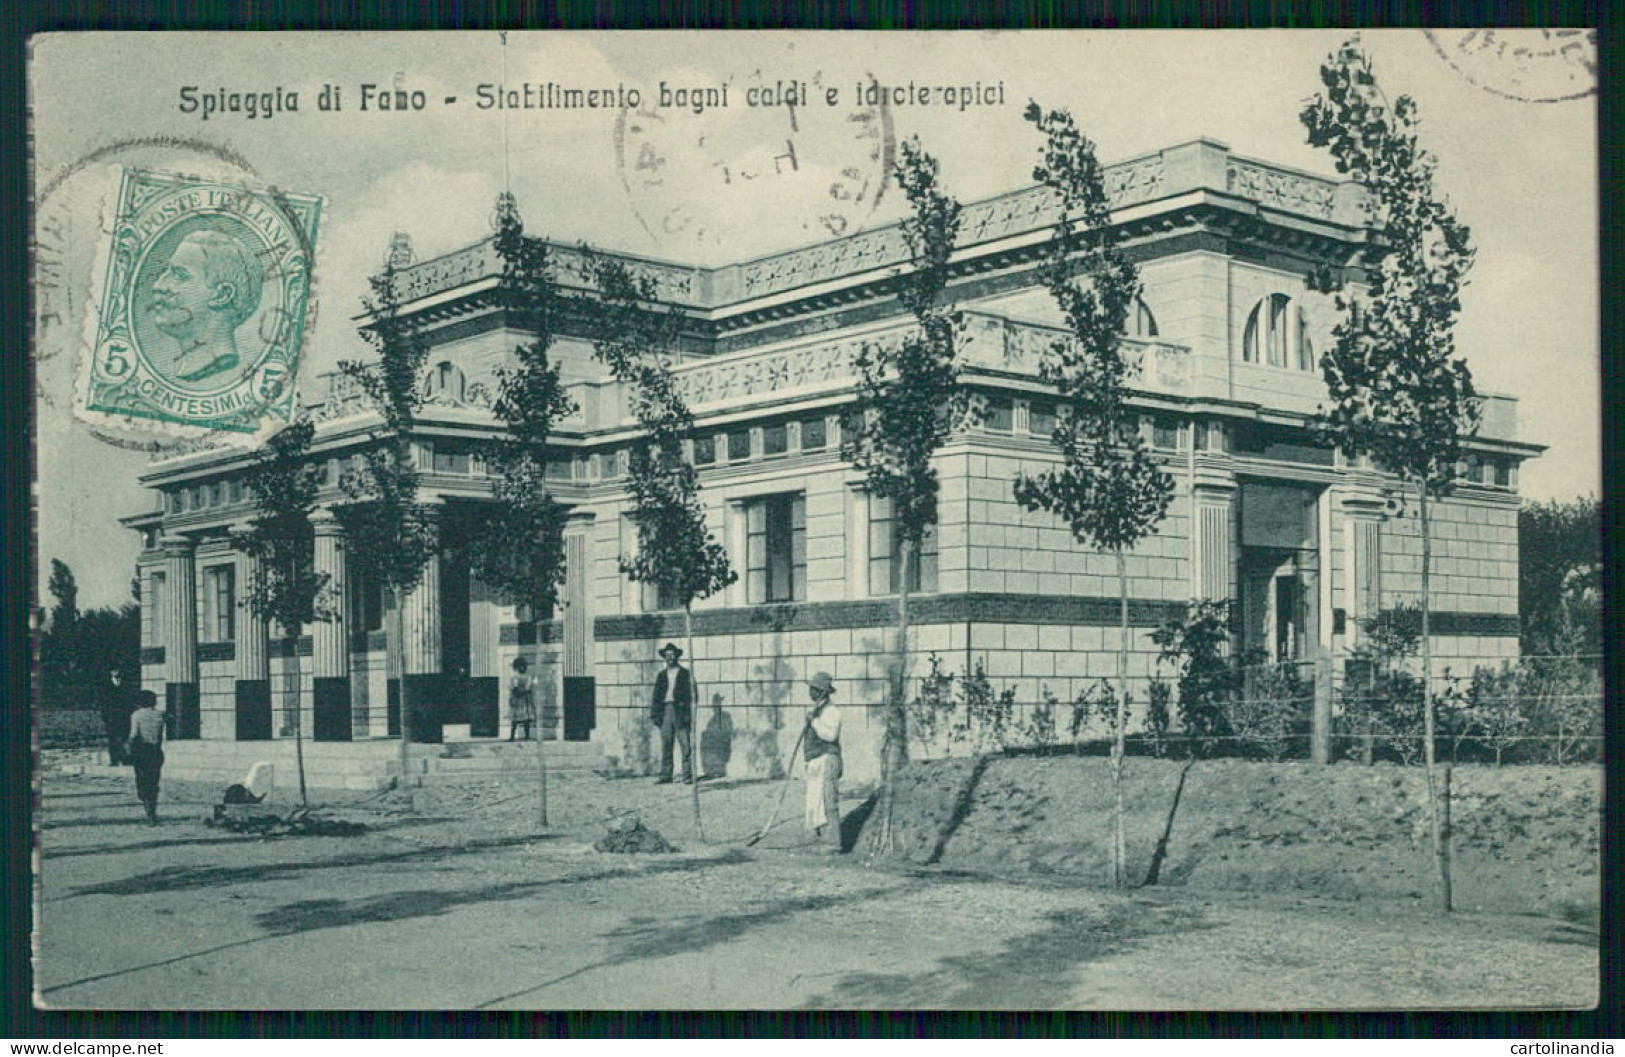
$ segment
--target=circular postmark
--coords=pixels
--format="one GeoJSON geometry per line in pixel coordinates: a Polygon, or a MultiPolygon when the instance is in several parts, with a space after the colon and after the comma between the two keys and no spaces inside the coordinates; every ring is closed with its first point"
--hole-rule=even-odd
{"type": "Polygon", "coordinates": [[[1569,29],[1480,29],[1458,30],[1426,29],[1426,35],[1439,55],[1466,80],[1487,92],[1517,101],[1551,103],[1578,99],[1596,92],[1596,30],[1575,28],[1569,29]]]}
{"type": "Polygon", "coordinates": [[[772,79],[759,70],[714,84],[672,88],[664,82],[636,108],[622,109],[613,128],[617,172],[639,223],[657,242],[711,247],[750,242],[762,226],[782,227],[788,217],[798,217],[808,239],[824,240],[857,232],[882,201],[895,151],[891,114],[885,104],[864,105],[844,100],[829,106],[822,72],[805,79],[772,79]]]}

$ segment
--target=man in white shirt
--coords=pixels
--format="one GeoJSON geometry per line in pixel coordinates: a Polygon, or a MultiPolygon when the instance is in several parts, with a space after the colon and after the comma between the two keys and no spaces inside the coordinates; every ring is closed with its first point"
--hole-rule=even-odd
{"type": "Polygon", "coordinates": [[[137,707],[130,720],[130,732],[127,751],[134,768],[138,798],[143,804],[149,825],[159,825],[156,807],[164,757],[165,714],[158,709],[156,694],[148,690],[141,690],[136,693],[137,707]]]}
{"type": "Polygon", "coordinates": [[[803,739],[806,776],[805,826],[834,853],[842,850],[838,803],[838,782],[842,772],[840,738],[841,716],[839,709],[832,704],[834,682],[828,672],[818,672],[807,685],[815,707],[807,714],[807,728],[803,739]]]}

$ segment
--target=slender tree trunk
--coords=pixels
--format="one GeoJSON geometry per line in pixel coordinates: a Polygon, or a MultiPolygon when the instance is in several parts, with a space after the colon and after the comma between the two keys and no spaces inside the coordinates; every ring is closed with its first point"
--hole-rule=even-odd
{"type": "Polygon", "coordinates": [[[407,789],[410,775],[410,714],[405,671],[404,606],[403,592],[396,586],[390,588],[392,604],[390,618],[390,631],[386,641],[386,661],[387,677],[395,680],[398,694],[399,744],[398,762],[401,790],[407,789]]]}
{"type": "Polygon", "coordinates": [[[877,808],[878,824],[871,846],[871,854],[889,854],[893,848],[892,832],[895,776],[905,755],[903,740],[906,736],[906,704],[910,587],[911,566],[914,559],[914,545],[905,539],[899,549],[898,615],[891,676],[882,747],[880,785],[877,808]]]}
{"type": "Polygon", "coordinates": [[[285,649],[289,662],[289,681],[293,705],[293,730],[301,807],[309,807],[306,772],[303,750],[301,674],[297,649],[299,637],[299,628],[290,629],[285,639],[285,649]]]}
{"type": "Polygon", "coordinates": [[[707,840],[703,828],[699,797],[699,784],[701,770],[696,759],[700,743],[698,721],[700,696],[696,673],[697,665],[693,643],[692,601],[684,606],[685,628],[685,645],[690,661],[691,692],[690,715],[690,743],[685,765],[691,776],[690,785],[692,810],[695,830],[702,843],[707,840]]]}
{"type": "Polygon", "coordinates": [[[1119,596],[1119,642],[1117,662],[1117,687],[1116,718],[1112,749],[1112,774],[1114,795],[1113,818],[1113,882],[1115,887],[1124,887],[1126,883],[1126,850],[1124,781],[1123,777],[1127,712],[1127,677],[1129,621],[1129,592],[1125,556],[1120,546],[1114,550],[1118,576],[1119,596]]]}
{"type": "Polygon", "coordinates": [[[1442,781],[1437,771],[1435,742],[1436,722],[1434,700],[1431,690],[1431,652],[1430,593],[1431,531],[1426,483],[1419,485],[1419,518],[1422,548],[1421,581],[1421,644],[1425,763],[1431,834],[1439,877],[1439,895],[1442,909],[1448,912],[1453,909],[1448,826],[1448,805],[1443,798],[1448,796],[1449,777],[1447,772],[1442,781]]]}
{"type": "MultiPolygon", "coordinates": [[[[539,813],[538,819],[540,828],[544,830],[550,828],[549,811],[549,777],[544,746],[540,685],[539,679],[532,687],[531,702],[533,720],[531,728],[535,740],[538,775],[539,813]]],[[[535,623],[538,648],[536,662],[534,666],[538,672],[542,671],[540,660],[541,621],[537,619],[535,623]]],[[[533,607],[533,613],[541,612],[533,607]]]]}

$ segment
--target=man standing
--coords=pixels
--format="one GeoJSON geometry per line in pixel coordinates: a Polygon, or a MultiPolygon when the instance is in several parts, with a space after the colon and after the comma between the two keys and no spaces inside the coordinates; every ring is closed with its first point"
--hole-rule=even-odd
{"type": "Polygon", "coordinates": [[[838,782],[842,772],[840,740],[841,713],[832,703],[834,683],[828,672],[818,672],[808,684],[814,706],[807,715],[807,727],[804,738],[804,756],[806,764],[805,826],[831,850],[837,852],[842,849],[838,803],[838,782]]]}
{"type": "Polygon", "coordinates": [[[651,719],[661,733],[662,744],[660,776],[656,784],[669,783],[673,780],[674,741],[682,748],[684,783],[692,783],[694,779],[691,736],[692,711],[694,691],[691,673],[678,664],[683,650],[669,641],[658,653],[666,665],[656,678],[651,699],[651,719]]]}
{"type": "Polygon", "coordinates": [[[134,706],[131,689],[121,669],[113,667],[108,674],[108,680],[102,687],[101,715],[107,740],[109,766],[123,766],[129,763],[126,753],[126,744],[130,731],[130,719],[134,706]]]}
{"type": "Polygon", "coordinates": [[[145,809],[149,825],[156,826],[158,822],[156,807],[164,755],[162,747],[164,740],[164,714],[158,710],[156,693],[148,690],[139,690],[136,695],[138,706],[130,718],[129,757],[134,768],[137,794],[145,809]]]}

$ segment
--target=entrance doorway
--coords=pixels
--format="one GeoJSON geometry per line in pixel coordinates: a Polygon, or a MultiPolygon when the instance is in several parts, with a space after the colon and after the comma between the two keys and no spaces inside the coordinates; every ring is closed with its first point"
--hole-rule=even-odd
{"type": "Polygon", "coordinates": [[[1299,660],[1311,656],[1320,639],[1319,598],[1321,563],[1319,547],[1318,503],[1322,489],[1318,486],[1273,481],[1243,480],[1240,486],[1240,547],[1239,564],[1241,645],[1242,655],[1277,663],[1299,660]]]}

